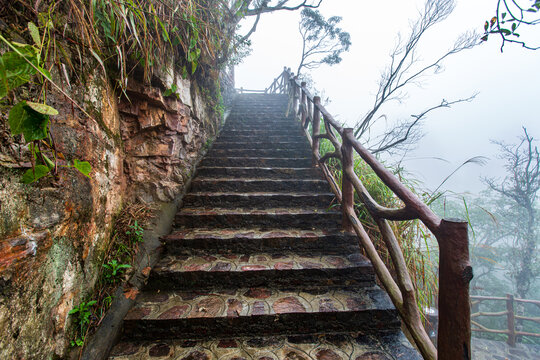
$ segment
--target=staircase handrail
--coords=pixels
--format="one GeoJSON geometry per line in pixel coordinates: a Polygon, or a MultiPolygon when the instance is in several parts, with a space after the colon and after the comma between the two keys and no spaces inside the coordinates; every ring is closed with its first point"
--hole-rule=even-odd
{"type": "Polygon", "coordinates": [[[468,222],[461,220],[440,218],[393,174],[382,165],[354,136],[352,128],[343,128],[331,115],[320,102],[320,97],[312,95],[306,87],[306,83],[298,80],[289,68],[285,69],[264,92],[288,94],[289,100],[287,114],[292,113],[301,124],[312,148],[313,164],[321,168],[337,199],[341,203],[343,227],[345,231],[355,232],[373,265],[378,278],[389,295],[415,344],[424,358],[444,360],[471,359],[470,340],[471,336],[469,294],[469,283],[472,278],[472,268],[469,262],[468,235],[468,222]],[[418,219],[436,236],[440,251],[439,272],[439,316],[437,350],[431,341],[422,324],[420,311],[417,306],[414,285],[410,277],[401,248],[388,221],[402,221],[418,219]],[[369,193],[354,170],[353,163],[355,151],[372,169],[375,173],[403,203],[404,207],[397,209],[387,208],[377,203],[369,193]],[[354,209],[354,195],[355,191],[370,214],[377,224],[389,252],[396,271],[396,281],[391,275],[357,216],[354,209]],[[343,170],[342,184],[341,189],[326,163],[331,157],[341,161],[343,170]],[[328,139],[336,150],[321,156],[319,151],[320,139],[328,139]],[[320,133],[321,119],[326,132],[320,133]]]}

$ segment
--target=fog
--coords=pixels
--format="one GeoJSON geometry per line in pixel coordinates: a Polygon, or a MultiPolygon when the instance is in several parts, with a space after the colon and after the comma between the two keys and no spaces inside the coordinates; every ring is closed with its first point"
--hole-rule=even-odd
{"type": "MultiPolygon", "coordinates": [[[[462,162],[474,156],[485,156],[490,159],[485,166],[469,165],[463,168],[446,183],[442,189],[457,192],[477,192],[485,187],[479,176],[504,177],[504,169],[496,157],[498,147],[490,143],[491,138],[512,143],[522,134],[522,126],[526,126],[530,134],[540,137],[540,124],[537,107],[537,87],[540,82],[540,73],[535,69],[540,60],[540,52],[523,49],[519,45],[507,44],[501,54],[500,39],[493,36],[487,43],[451,57],[445,62],[443,72],[423,79],[421,87],[410,87],[405,101],[401,104],[391,103],[380,111],[393,119],[404,118],[437,104],[443,99],[453,100],[479,93],[474,102],[455,104],[451,109],[441,109],[431,113],[424,123],[425,136],[418,144],[416,149],[407,153],[402,163],[413,177],[421,181],[426,188],[433,189],[462,162]]],[[[407,36],[410,22],[423,6],[423,1],[409,1],[363,2],[352,0],[325,0],[319,9],[326,17],[337,15],[343,17],[341,27],[352,35],[352,49],[343,55],[343,62],[332,67],[324,65],[310,72],[316,84],[332,101],[327,107],[339,120],[352,127],[372,106],[380,73],[389,62],[389,55],[395,44],[399,33],[407,36]]],[[[236,68],[236,85],[248,89],[265,89],[286,65],[296,71],[301,54],[298,27],[299,13],[286,11],[262,16],[256,32],[251,36],[253,53],[236,68]]],[[[419,50],[422,59],[428,61],[435,58],[450,47],[459,34],[472,29],[482,33],[484,21],[493,15],[496,3],[492,0],[458,1],[455,11],[447,20],[435,26],[424,40],[419,50]]],[[[244,29],[249,28],[249,22],[245,22],[244,29]]]]}

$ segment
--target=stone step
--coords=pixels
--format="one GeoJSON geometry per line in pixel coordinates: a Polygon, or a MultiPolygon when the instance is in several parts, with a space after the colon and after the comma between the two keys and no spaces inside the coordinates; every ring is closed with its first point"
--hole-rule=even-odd
{"type": "Polygon", "coordinates": [[[225,126],[236,126],[240,125],[254,127],[274,128],[283,126],[288,127],[293,127],[300,128],[299,122],[289,117],[285,117],[284,115],[268,115],[260,117],[252,115],[246,114],[240,114],[233,116],[229,116],[226,122],[225,126]]]}
{"type": "Polygon", "coordinates": [[[248,227],[268,229],[273,228],[292,229],[290,228],[305,229],[323,228],[326,229],[339,229],[341,226],[341,213],[333,210],[315,209],[299,209],[295,208],[273,209],[258,210],[246,209],[218,209],[208,210],[197,208],[183,208],[176,214],[175,221],[175,227],[192,228],[208,227],[223,228],[241,228],[248,227]]]}
{"type": "Polygon", "coordinates": [[[248,337],[221,339],[189,340],[163,340],[145,341],[125,340],[116,345],[112,350],[109,359],[121,360],[130,359],[155,359],[208,360],[213,359],[294,360],[386,360],[390,359],[413,360],[422,360],[421,356],[414,350],[402,333],[398,331],[379,335],[365,334],[360,332],[352,333],[301,335],[285,335],[258,337],[256,333],[248,337]]]}
{"type": "Polygon", "coordinates": [[[286,251],[293,251],[298,254],[316,254],[339,255],[356,253],[359,249],[359,241],[355,235],[340,231],[287,229],[270,229],[263,231],[249,228],[229,229],[201,228],[175,231],[161,238],[166,254],[188,255],[195,254],[222,254],[239,253],[250,254],[258,252],[265,252],[278,253],[286,251]]]}
{"type": "Polygon", "coordinates": [[[258,130],[262,131],[280,129],[296,130],[301,129],[300,123],[294,122],[289,119],[285,119],[284,121],[278,123],[276,122],[260,122],[255,123],[248,121],[239,121],[241,120],[233,121],[227,121],[226,125],[223,127],[223,131],[228,130],[254,130],[252,131],[258,130]]]}
{"type": "Polygon", "coordinates": [[[291,135],[304,136],[303,130],[299,127],[294,129],[280,128],[279,127],[269,130],[251,130],[253,129],[237,130],[225,129],[221,131],[220,136],[228,136],[238,137],[242,136],[259,137],[257,138],[266,137],[271,137],[285,135],[291,135]]]}
{"type": "Polygon", "coordinates": [[[287,191],[292,193],[296,192],[329,193],[330,188],[327,182],[321,179],[294,179],[290,180],[284,179],[245,178],[228,178],[222,177],[214,178],[210,178],[199,176],[193,180],[191,187],[191,192],[226,192],[243,193],[260,192],[264,191],[269,192],[283,192],[287,191]]]}
{"type": "Polygon", "coordinates": [[[277,193],[273,192],[249,193],[241,193],[237,192],[194,192],[186,194],[183,199],[183,205],[189,207],[194,207],[210,209],[215,208],[243,208],[264,209],[270,207],[278,208],[283,207],[295,207],[328,208],[331,204],[335,197],[333,193],[277,193]]]}
{"type": "Polygon", "coordinates": [[[277,167],[234,167],[212,166],[202,166],[197,169],[197,177],[214,178],[218,179],[223,178],[235,178],[258,179],[295,180],[304,179],[319,180],[323,180],[323,175],[319,169],[310,167],[297,168],[277,167]]]}
{"type": "Polygon", "coordinates": [[[283,142],[295,142],[304,144],[308,142],[305,136],[301,134],[283,134],[281,135],[262,135],[258,136],[250,135],[244,135],[240,136],[236,135],[220,135],[217,141],[224,142],[234,142],[247,143],[272,142],[278,143],[283,142]]]}
{"type": "Polygon", "coordinates": [[[135,305],[124,318],[124,339],[202,339],[212,337],[227,337],[253,335],[289,335],[360,331],[366,334],[382,334],[399,330],[400,324],[396,311],[385,292],[376,286],[368,288],[363,287],[337,288],[318,288],[299,290],[284,290],[269,288],[238,288],[234,290],[191,291],[145,291],[139,295],[135,305]]]}
{"type": "Polygon", "coordinates": [[[239,167],[261,167],[265,168],[272,167],[298,168],[303,167],[309,167],[313,160],[309,157],[278,158],[254,157],[206,157],[200,162],[201,166],[208,166],[239,167]]]}
{"type": "Polygon", "coordinates": [[[307,141],[303,142],[276,142],[248,142],[244,143],[236,142],[230,142],[216,141],[212,146],[212,150],[215,149],[306,149],[304,148],[310,149],[309,144],[307,141]]]}
{"type": "Polygon", "coordinates": [[[158,262],[151,272],[146,290],[173,289],[194,291],[216,289],[229,289],[237,287],[239,283],[244,287],[273,287],[302,289],[306,287],[325,286],[363,286],[370,287],[375,285],[375,276],[374,271],[368,259],[357,253],[346,256],[342,255],[301,255],[290,253],[227,254],[181,255],[167,255],[158,262]]]}
{"type": "Polygon", "coordinates": [[[221,149],[213,148],[208,152],[207,156],[212,157],[253,157],[276,158],[311,157],[311,148],[304,147],[301,149],[296,148],[290,149],[280,149],[276,148],[272,149],[221,149]]]}
{"type": "Polygon", "coordinates": [[[280,122],[281,121],[286,121],[289,123],[295,121],[291,116],[287,117],[284,111],[274,111],[266,109],[265,111],[257,110],[257,109],[238,111],[233,109],[226,121],[241,120],[253,121],[262,123],[266,123],[272,121],[280,122]]]}

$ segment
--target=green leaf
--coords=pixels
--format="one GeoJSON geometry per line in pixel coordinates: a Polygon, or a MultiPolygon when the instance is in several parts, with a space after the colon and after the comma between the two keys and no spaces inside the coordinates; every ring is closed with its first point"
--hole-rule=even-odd
{"type": "Polygon", "coordinates": [[[26,101],[21,101],[10,110],[8,120],[12,135],[24,134],[23,135],[27,143],[36,140],[40,140],[46,138],[48,134],[47,128],[49,119],[48,115],[41,114],[27,105],[26,101]]]}
{"type": "Polygon", "coordinates": [[[70,315],[74,314],[78,312],[79,312],[79,308],[75,308],[71,310],[67,313],[70,315]]]}
{"type": "Polygon", "coordinates": [[[26,100],[26,104],[38,113],[46,115],[58,115],[58,111],[52,107],[45,104],[38,103],[27,101],[26,100]]]}
{"type": "Polygon", "coordinates": [[[88,307],[95,305],[97,302],[96,300],[91,300],[93,301],[89,301],[86,305],[88,307]]]}
{"type": "Polygon", "coordinates": [[[8,92],[30,81],[31,76],[35,74],[37,71],[32,65],[38,67],[39,61],[36,49],[28,44],[16,49],[22,54],[20,55],[13,51],[4,53],[1,57],[0,64],[0,99],[6,96],[8,92]]]}
{"type": "Polygon", "coordinates": [[[48,166],[42,165],[37,165],[34,169],[30,169],[25,172],[21,180],[22,183],[28,184],[32,183],[49,174],[50,170],[48,166]]]}
{"type": "Polygon", "coordinates": [[[33,40],[35,44],[41,47],[41,40],[38,28],[37,27],[34,23],[30,22],[28,24],[28,29],[33,40]]]}
{"type": "Polygon", "coordinates": [[[91,178],[90,175],[89,175],[92,170],[92,168],[89,162],[85,161],[82,161],[82,162],[76,159],[75,158],[73,166],[80,172],[84,175],[90,178],[91,178]]]}

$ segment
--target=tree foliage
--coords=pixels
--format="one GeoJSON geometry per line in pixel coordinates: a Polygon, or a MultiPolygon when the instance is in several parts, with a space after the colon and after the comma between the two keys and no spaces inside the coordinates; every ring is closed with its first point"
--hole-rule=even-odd
{"type": "Polygon", "coordinates": [[[301,74],[302,69],[313,69],[318,67],[323,64],[332,65],[338,64],[342,61],[341,54],[349,50],[351,43],[350,34],[342,30],[338,25],[343,18],[337,16],[333,16],[328,19],[324,18],[319,11],[306,8],[301,11],[301,19],[299,25],[299,29],[302,39],[302,56],[297,71],[297,75],[301,74]]]}
{"type": "Polygon", "coordinates": [[[223,11],[224,21],[227,24],[226,29],[227,39],[223,52],[219,58],[219,63],[223,63],[229,59],[231,55],[235,54],[238,50],[249,46],[249,38],[256,30],[262,14],[278,11],[295,11],[301,9],[314,9],[319,7],[323,0],[218,0],[223,11]],[[255,19],[248,32],[243,35],[238,35],[239,25],[240,21],[246,18],[255,16],[255,19]]]}
{"type": "Polygon", "coordinates": [[[522,39],[522,35],[519,30],[527,27],[531,28],[536,25],[540,24],[540,0],[497,0],[497,5],[495,15],[484,23],[484,34],[481,39],[486,42],[491,35],[499,36],[501,40],[501,53],[506,43],[512,43],[519,44],[523,47],[530,50],[535,50],[540,49],[540,43],[537,42],[531,46],[530,41],[522,39]]]}

